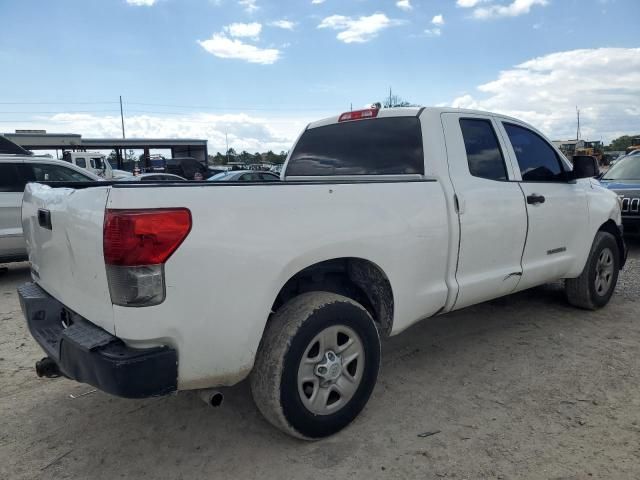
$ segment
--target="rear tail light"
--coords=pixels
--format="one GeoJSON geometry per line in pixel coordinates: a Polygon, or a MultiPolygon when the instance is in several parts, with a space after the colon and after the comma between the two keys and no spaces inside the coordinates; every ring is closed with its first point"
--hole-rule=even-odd
{"type": "Polygon", "coordinates": [[[379,110],[376,108],[367,109],[347,112],[341,114],[338,120],[340,122],[347,121],[364,119],[377,117],[379,110]]]}
{"type": "Polygon", "coordinates": [[[109,287],[112,303],[124,306],[148,306],[160,304],[165,298],[164,264],[181,244],[190,232],[192,224],[190,210],[183,208],[166,209],[107,210],[104,223],[103,240],[103,249],[109,287]]]}

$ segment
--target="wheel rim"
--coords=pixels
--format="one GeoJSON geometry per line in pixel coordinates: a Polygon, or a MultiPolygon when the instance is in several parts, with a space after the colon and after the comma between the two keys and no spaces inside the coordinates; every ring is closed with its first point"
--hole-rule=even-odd
{"type": "Polygon", "coordinates": [[[308,410],[317,415],[327,415],[337,412],[349,402],[357,390],[362,380],[365,363],[365,359],[363,342],[355,331],[347,326],[338,325],[326,328],[316,335],[308,345],[301,359],[298,371],[298,390],[301,401],[308,410]]]}
{"type": "Polygon", "coordinates": [[[608,248],[604,248],[600,253],[596,265],[596,273],[594,283],[596,292],[599,296],[603,296],[607,294],[612,284],[614,272],[614,259],[612,250],[608,248]]]}

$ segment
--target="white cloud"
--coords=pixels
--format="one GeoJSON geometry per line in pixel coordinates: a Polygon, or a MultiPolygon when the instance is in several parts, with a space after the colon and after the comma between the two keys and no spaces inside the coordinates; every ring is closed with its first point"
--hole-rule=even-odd
{"type": "Polygon", "coordinates": [[[214,33],[210,39],[198,42],[206,51],[219,58],[238,59],[244,60],[250,63],[265,64],[274,64],[280,57],[280,50],[271,48],[261,48],[250,44],[244,43],[237,39],[228,38],[224,33],[214,33]]]}
{"type": "Polygon", "coordinates": [[[137,6],[151,6],[155,4],[157,0],[126,0],[126,3],[130,5],[137,6]]]}
{"type": "Polygon", "coordinates": [[[430,24],[435,25],[431,28],[424,29],[424,33],[428,36],[437,37],[441,36],[442,32],[442,27],[445,23],[444,19],[442,14],[438,14],[433,17],[430,24]]]}
{"type": "Polygon", "coordinates": [[[293,30],[296,24],[295,22],[284,19],[280,20],[279,20],[271,22],[270,25],[279,28],[289,30],[293,30]]]}
{"type": "Polygon", "coordinates": [[[457,0],[456,4],[457,4],[458,7],[467,8],[472,8],[481,3],[483,3],[488,1],[490,0],[457,0]]]}
{"type": "Polygon", "coordinates": [[[259,36],[262,29],[262,24],[255,22],[251,23],[233,23],[224,27],[224,31],[228,33],[231,37],[245,37],[256,38],[259,36]]]}
{"type": "Polygon", "coordinates": [[[412,10],[413,8],[410,2],[410,0],[399,0],[396,2],[396,6],[401,9],[407,11],[412,10]]]}
{"type": "Polygon", "coordinates": [[[311,3],[314,4],[321,4],[325,2],[325,0],[312,0],[311,3]]]}
{"type": "Polygon", "coordinates": [[[584,137],[608,141],[618,136],[637,132],[640,121],[640,109],[630,107],[637,105],[640,94],[640,48],[601,48],[576,50],[554,53],[532,59],[500,73],[497,79],[477,87],[480,96],[465,94],[452,101],[453,107],[481,109],[510,115],[527,121],[555,139],[565,139],[575,137],[575,105],[581,109],[581,129],[584,137]]]}
{"type": "Polygon", "coordinates": [[[327,28],[339,31],[336,38],[345,43],[363,43],[371,40],[377,36],[380,31],[394,25],[400,24],[398,21],[390,19],[383,13],[375,13],[369,16],[362,16],[358,18],[350,17],[339,15],[334,15],[324,18],[318,26],[318,28],[327,28]]]}
{"type": "Polygon", "coordinates": [[[504,5],[491,5],[484,7],[478,7],[473,12],[473,17],[479,19],[487,19],[503,17],[513,17],[529,13],[532,7],[536,5],[543,6],[548,5],[548,0],[512,0],[511,3],[504,5]]]}
{"type": "Polygon", "coordinates": [[[253,13],[259,9],[257,5],[257,0],[238,0],[239,5],[242,6],[247,13],[253,13]]]}
{"type": "MultiPolygon", "coordinates": [[[[128,136],[139,138],[198,138],[207,139],[209,153],[213,154],[217,151],[224,151],[226,142],[225,134],[228,135],[229,146],[238,151],[246,150],[251,152],[272,150],[276,152],[289,149],[306,124],[315,119],[301,116],[284,116],[266,113],[258,117],[245,113],[223,114],[195,113],[190,115],[179,116],[161,115],[125,115],[125,125],[128,136]]],[[[39,128],[56,131],[70,131],[81,134],[83,137],[118,138],[121,137],[120,116],[104,116],[76,113],[65,113],[30,121],[30,125],[35,125],[39,128]]]]}

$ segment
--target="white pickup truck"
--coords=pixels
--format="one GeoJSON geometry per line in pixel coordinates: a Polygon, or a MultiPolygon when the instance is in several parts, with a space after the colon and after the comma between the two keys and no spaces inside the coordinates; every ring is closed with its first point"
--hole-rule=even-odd
{"type": "MultiPolygon", "coordinates": [[[[157,396],[181,390],[210,389],[235,384],[248,377],[257,407],[273,425],[294,436],[311,440],[333,434],[355,419],[368,400],[378,376],[381,337],[398,334],[418,321],[562,278],[570,304],[592,310],[608,303],[626,257],[618,198],[596,182],[593,162],[571,164],[539,131],[516,119],[488,113],[442,108],[406,108],[354,111],[309,124],[292,149],[278,182],[202,182],[150,184],[107,182],[61,186],[27,184],[22,214],[34,282],[19,288],[22,307],[31,332],[48,356],[36,365],[40,376],[62,375],[123,397],[157,396]]],[[[221,401],[221,392],[208,397],[214,404],[221,401]]]]}

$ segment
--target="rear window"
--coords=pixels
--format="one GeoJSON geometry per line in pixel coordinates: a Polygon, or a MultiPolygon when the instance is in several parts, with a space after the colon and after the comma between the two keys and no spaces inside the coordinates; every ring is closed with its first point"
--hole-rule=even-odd
{"type": "Polygon", "coordinates": [[[292,153],[286,172],[287,176],[365,175],[424,174],[422,137],[419,119],[415,117],[392,117],[346,122],[310,129],[304,132],[292,153]]]}

